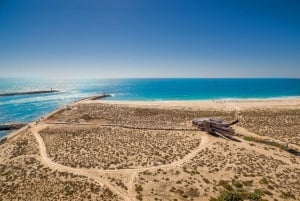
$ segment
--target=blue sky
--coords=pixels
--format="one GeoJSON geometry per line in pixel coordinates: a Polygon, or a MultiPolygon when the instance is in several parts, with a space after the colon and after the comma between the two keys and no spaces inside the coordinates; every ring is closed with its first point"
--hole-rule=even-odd
{"type": "Polygon", "coordinates": [[[37,0],[0,0],[0,77],[37,77],[80,78],[99,77],[109,78],[116,77],[295,77],[300,78],[300,2],[296,0],[179,0],[55,0],[48,1],[37,0]]]}

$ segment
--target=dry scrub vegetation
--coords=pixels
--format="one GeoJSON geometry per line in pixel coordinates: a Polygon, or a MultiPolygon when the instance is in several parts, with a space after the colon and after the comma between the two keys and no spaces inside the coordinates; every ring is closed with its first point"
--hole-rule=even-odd
{"type": "Polygon", "coordinates": [[[97,103],[99,104],[77,104],[77,109],[69,110],[65,110],[59,115],[50,119],[52,120],[66,122],[93,122],[97,123],[97,121],[103,124],[114,124],[129,125],[139,127],[162,128],[185,128],[183,129],[193,128],[191,124],[191,119],[199,117],[218,117],[224,119],[232,119],[234,115],[234,112],[214,111],[193,111],[182,109],[167,109],[151,108],[131,107],[119,105],[105,104],[97,103]]]}
{"type": "Polygon", "coordinates": [[[85,126],[68,126],[59,126],[53,130],[52,128],[43,130],[41,134],[44,139],[49,156],[55,161],[64,165],[76,167],[107,169],[121,169],[142,167],[155,166],[170,163],[181,159],[186,155],[199,146],[200,142],[199,132],[193,131],[186,132],[172,131],[164,131],[142,130],[108,127],[98,127],[88,128],[85,126]]]}
{"type": "Polygon", "coordinates": [[[261,110],[255,109],[257,110],[250,110],[242,111],[241,115],[242,117],[239,126],[246,128],[251,131],[260,135],[268,136],[272,138],[278,139],[282,141],[294,143],[300,146],[300,110],[294,109],[296,110],[290,109],[259,109],[261,110]]]}
{"type": "MultiPolygon", "coordinates": [[[[297,200],[300,196],[300,161],[298,157],[270,146],[252,142],[242,141],[241,143],[210,137],[210,144],[193,158],[181,166],[175,166],[171,168],[162,168],[140,172],[134,181],[135,199],[140,200],[204,200],[221,201],[230,198],[238,200],[297,200]]],[[[58,162],[72,166],[93,167],[108,169],[129,168],[170,163],[181,158],[198,145],[200,141],[196,131],[168,131],[124,129],[113,127],[82,127],[75,129],[58,127],[42,131],[42,135],[46,142],[51,157],[58,162]],[[64,155],[62,151],[67,151],[64,155]],[[88,154],[92,154],[90,159],[88,154]]],[[[191,119],[199,117],[217,117],[228,121],[233,119],[235,112],[193,110],[183,109],[168,109],[129,107],[119,105],[93,104],[79,104],[76,110],[65,111],[53,120],[71,122],[88,122],[100,124],[114,124],[148,128],[192,128],[191,119]]],[[[285,141],[289,141],[299,144],[300,114],[298,110],[288,109],[241,110],[241,117],[238,125],[258,134],[285,141]]],[[[122,183],[123,188],[127,191],[126,184],[122,183]]],[[[119,182],[118,177],[111,180],[119,182]]]]}
{"type": "MultiPolygon", "coordinates": [[[[191,123],[191,119],[199,117],[217,117],[228,121],[233,119],[234,112],[193,110],[185,109],[168,109],[133,107],[100,103],[102,104],[76,104],[77,109],[63,110],[55,116],[51,117],[49,121],[73,122],[89,122],[95,125],[50,125],[40,133],[46,145],[48,155],[54,161],[64,165],[78,168],[119,169],[133,169],[123,171],[106,172],[96,171],[99,177],[126,194],[130,192],[136,200],[176,200],[181,201],[192,200],[196,201],[209,200],[213,201],[236,200],[299,200],[300,194],[300,157],[291,154],[276,147],[252,141],[246,141],[241,138],[241,142],[229,141],[196,131],[172,130],[177,128],[188,129],[195,129],[191,123]],[[169,164],[183,158],[198,147],[204,134],[207,140],[202,150],[193,158],[180,165],[175,165],[162,168],[157,167],[146,171],[136,170],[132,168],[157,166],[163,164],[169,164]],[[114,125],[161,129],[168,128],[171,130],[132,129],[118,127],[114,125]]],[[[85,177],[51,170],[40,163],[37,143],[31,134],[27,133],[15,140],[0,145],[0,200],[22,199],[35,200],[117,200],[120,199],[108,189],[99,185],[85,177]]],[[[286,109],[241,110],[241,120],[238,125],[258,134],[299,144],[300,129],[300,110],[286,109]]]]}
{"type": "Polygon", "coordinates": [[[253,146],[249,145],[245,146],[234,142],[221,142],[217,139],[212,139],[209,147],[199,152],[198,155],[182,166],[169,169],[160,169],[141,172],[138,176],[136,183],[136,197],[140,200],[147,200],[151,197],[154,200],[200,200],[229,200],[225,197],[235,196],[241,198],[232,200],[281,200],[285,199],[292,200],[297,200],[300,196],[300,182],[298,178],[300,178],[300,162],[299,157],[291,156],[286,153],[282,153],[279,149],[273,150],[272,154],[268,154],[268,146],[258,145],[253,146]],[[221,193],[220,197],[215,196],[221,193]]]}
{"type": "Polygon", "coordinates": [[[83,176],[80,176],[64,172],[54,171],[42,165],[39,160],[38,146],[33,136],[29,133],[25,133],[16,140],[0,145],[0,200],[108,200],[106,201],[115,200],[119,200],[117,196],[111,192],[108,188],[102,187],[93,181],[83,176]]]}

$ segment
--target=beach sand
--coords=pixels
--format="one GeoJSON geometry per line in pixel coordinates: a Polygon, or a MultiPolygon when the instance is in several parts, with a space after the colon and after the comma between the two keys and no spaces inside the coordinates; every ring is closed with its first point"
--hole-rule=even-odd
{"type": "Polygon", "coordinates": [[[300,196],[300,156],[296,155],[300,152],[300,99],[271,99],[273,100],[217,101],[126,101],[85,100],[72,104],[72,110],[62,109],[37,123],[31,123],[30,127],[17,132],[6,142],[0,146],[0,186],[1,184],[0,197],[5,200],[22,199],[76,200],[80,199],[103,200],[209,200],[222,195],[234,194],[244,199],[289,200],[298,200],[300,196]],[[199,130],[190,123],[194,117],[213,117],[229,121],[234,119],[237,110],[239,114],[239,123],[234,126],[237,141],[227,140],[213,136],[199,130]],[[286,151],[286,146],[293,149],[293,153],[286,151]]]}
{"type": "Polygon", "coordinates": [[[103,100],[89,101],[85,101],[82,103],[97,103],[95,102],[101,103],[114,104],[130,106],[154,107],[171,109],[174,108],[183,108],[195,110],[223,110],[230,111],[238,109],[240,110],[255,109],[263,109],[270,108],[275,109],[281,108],[286,109],[290,108],[295,109],[300,109],[300,98],[288,98],[286,99],[256,99],[234,100],[225,100],[227,99],[221,100],[222,99],[214,100],[206,100],[174,101],[109,101],[103,100]]]}

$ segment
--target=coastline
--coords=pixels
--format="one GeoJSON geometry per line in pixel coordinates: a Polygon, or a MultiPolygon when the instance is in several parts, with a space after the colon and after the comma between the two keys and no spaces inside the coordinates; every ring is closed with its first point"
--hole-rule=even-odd
{"type": "MultiPolygon", "coordinates": [[[[241,183],[251,180],[251,187],[258,189],[266,188],[260,183],[265,177],[273,183],[282,183],[282,179],[273,173],[277,171],[277,164],[283,168],[282,177],[287,182],[285,186],[276,186],[270,190],[271,194],[262,195],[267,199],[274,198],[282,198],[280,192],[285,192],[291,188],[295,197],[299,195],[293,179],[286,180],[290,174],[292,179],[299,177],[298,168],[300,141],[298,137],[300,99],[266,100],[245,100],[233,101],[229,100],[181,101],[120,101],[83,99],[61,107],[37,120],[32,122],[22,129],[15,131],[1,147],[5,150],[10,149],[23,151],[16,153],[3,151],[2,160],[7,162],[7,169],[14,173],[9,162],[13,161],[12,156],[28,158],[30,156],[38,161],[33,165],[29,163],[21,163],[16,166],[29,172],[47,170],[49,173],[48,177],[50,181],[57,181],[61,175],[51,173],[55,171],[73,175],[63,181],[77,181],[76,176],[88,179],[96,184],[107,187],[111,192],[125,200],[130,200],[141,193],[135,190],[138,184],[143,188],[143,196],[155,192],[160,192],[162,185],[168,186],[166,190],[172,197],[181,198],[173,189],[182,189],[186,193],[192,188],[207,185],[209,189],[204,200],[216,195],[214,188],[220,182],[236,180],[241,183]],[[232,110],[241,109],[239,125],[232,126],[236,133],[234,141],[217,138],[193,127],[191,119],[201,117],[214,117],[227,120],[232,118],[232,110]],[[188,179],[193,180],[198,183],[183,186],[180,182],[188,179]],[[222,178],[210,183],[214,178],[222,178]],[[157,182],[139,182],[144,180],[157,182]],[[202,172],[204,176],[194,172],[202,172]],[[244,167],[253,167],[248,169],[244,167]]],[[[32,186],[36,182],[30,178],[24,184],[32,186]]],[[[50,188],[48,181],[45,185],[48,189],[55,190],[52,186],[50,188]]],[[[245,187],[245,192],[252,193],[252,189],[245,187]]],[[[42,179],[44,174],[40,173],[37,179],[42,179]]],[[[24,195],[32,191],[26,189],[24,195]]]]}
{"type": "MultiPolygon", "coordinates": [[[[58,108],[51,112],[46,114],[38,119],[34,119],[36,120],[30,122],[25,126],[19,129],[15,130],[4,136],[0,138],[1,143],[3,141],[5,141],[10,140],[14,138],[20,134],[20,133],[24,132],[28,129],[35,125],[35,122],[39,120],[39,119],[41,120],[45,120],[54,115],[58,113],[63,110],[66,106],[61,106],[63,107],[58,108]]],[[[77,103],[75,102],[71,104],[77,103]]]]}
{"type": "MultiPolygon", "coordinates": [[[[163,109],[180,109],[199,110],[228,111],[232,111],[239,110],[239,111],[251,109],[266,109],[270,108],[275,109],[300,109],[300,98],[293,98],[271,99],[263,99],[223,100],[178,100],[143,101],[136,101],[106,100],[102,99],[96,100],[91,100],[90,97],[75,101],[69,104],[65,105],[50,112],[39,118],[39,119],[46,120],[50,117],[58,113],[64,109],[67,105],[74,106],[78,104],[111,104],[122,105],[130,107],[156,108],[163,109]]],[[[13,138],[24,131],[30,126],[34,125],[38,118],[27,125],[20,129],[11,132],[7,135],[2,137],[1,140],[5,138],[8,140],[13,138]]]]}

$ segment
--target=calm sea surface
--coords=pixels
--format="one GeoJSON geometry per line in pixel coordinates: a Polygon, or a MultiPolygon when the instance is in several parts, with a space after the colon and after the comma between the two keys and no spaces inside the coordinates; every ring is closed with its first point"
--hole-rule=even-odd
{"type": "MultiPolygon", "coordinates": [[[[194,100],[217,99],[258,99],[271,98],[300,97],[300,79],[108,79],[86,80],[61,80],[5,79],[0,79],[0,93],[39,90],[49,90],[52,88],[60,91],[59,93],[51,94],[27,95],[0,97],[0,123],[11,122],[27,122],[38,118],[63,105],[67,104],[75,100],[88,96],[105,92],[115,95],[108,99],[117,100],[144,100],[148,101],[159,100],[194,100]]],[[[0,137],[6,134],[6,132],[0,132],[0,137]]]]}

